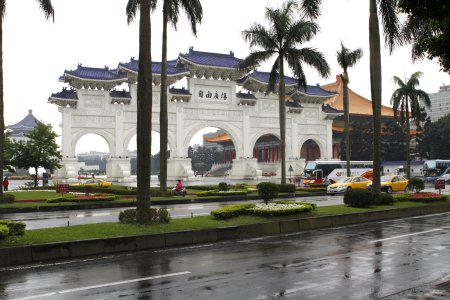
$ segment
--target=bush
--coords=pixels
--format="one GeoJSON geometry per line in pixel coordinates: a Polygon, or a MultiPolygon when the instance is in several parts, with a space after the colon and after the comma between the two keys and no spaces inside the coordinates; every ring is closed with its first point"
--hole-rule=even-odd
{"type": "MultiPolygon", "coordinates": [[[[150,208],[147,212],[147,217],[148,223],[169,223],[171,217],[167,209],[163,208],[158,209],[154,208],[150,208]]],[[[119,213],[119,221],[122,223],[136,223],[137,221],[137,213],[136,209],[128,209],[119,213]]]]}
{"type": "Polygon", "coordinates": [[[239,215],[243,214],[250,208],[254,207],[256,205],[252,203],[245,203],[243,204],[238,204],[234,205],[226,206],[220,209],[214,210],[209,213],[216,219],[221,219],[221,220],[239,216],[239,215]]]}
{"type": "Polygon", "coordinates": [[[201,185],[197,186],[186,186],[186,189],[195,190],[207,191],[210,190],[217,190],[218,188],[218,186],[216,185],[201,185]]]}
{"type": "Polygon", "coordinates": [[[228,191],[229,189],[229,187],[227,183],[225,182],[220,182],[218,185],[218,190],[221,191],[228,191]]]}
{"type": "Polygon", "coordinates": [[[7,193],[4,193],[2,197],[0,197],[0,203],[13,203],[15,200],[15,196],[11,194],[7,193]]]}
{"type": "Polygon", "coordinates": [[[65,195],[61,197],[57,197],[48,199],[46,203],[52,203],[71,202],[94,202],[109,201],[113,201],[119,198],[119,196],[115,195],[80,195],[68,194],[70,195],[65,195]]]}
{"type": "Polygon", "coordinates": [[[368,207],[373,204],[373,196],[370,190],[359,188],[355,188],[353,189],[347,190],[344,195],[344,204],[349,205],[347,206],[362,208],[368,207]]]}
{"type": "Polygon", "coordinates": [[[408,186],[413,188],[416,193],[418,193],[425,188],[425,184],[423,180],[419,178],[415,177],[416,178],[411,178],[409,181],[408,186]]]}
{"type": "Polygon", "coordinates": [[[243,183],[238,183],[240,184],[236,184],[231,187],[232,190],[247,190],[247,184],[243,183]]]}
{"type": "Polygon", "coordinates": [[[9,235],[9,228],[5,225],[0,225],[0,239],[3,239],[9,235]]]}
{"type": "Polygon", "coordinates": [[[276,197],[278,196],[279,188],[277,184],[269,182],[261,182],[256,186],[258,191],[259,196],[263,199],[266,204],[271,200],[276,197]]]}
{"type": "Polygon", "coordinates": [[[217,190],[212,190],[210,191],[205,191],[199,192],[197,193],[197,197],[201,197],[220,196],[230,196],[247,195],[248,191],[246,190],[237,190],[225,191],[225,192],[217,190]]]}
{"type": "Polygon", "coordinates": [[[294,193],[296,192],[296,188],[294,184],[280,184],[278,185],[279,189],[279,192],[282,193],[294,193]]]}
{"type": "Polygon", "coordinates": [[[23,222],[18,222],[14,221],[0,220],[0,226],[5,226],[8,228],[9,234],[10,235],[24,235],[26,226],[27,225],[23,222]]]}
{"type": "Polygon", "coordinates": [[[378,195],[373,195],[373,204],[376,205],[392,205],[394,201],[394,199],[392,195],[391,194],[381,193],[378,195]]]}

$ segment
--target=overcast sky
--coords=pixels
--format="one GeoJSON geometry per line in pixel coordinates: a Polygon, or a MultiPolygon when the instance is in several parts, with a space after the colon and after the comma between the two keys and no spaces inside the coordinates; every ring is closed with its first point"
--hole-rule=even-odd
{"type": "MultiPolygon", "coordinates": [[[[59,76],[66,70],[76,70],[78,62],[90,67],[117,67],[119,62],[128,62],[131,56],[138,57],[138,20],[131,24],[127,25],[125,9],[128,0],[52,0],[55,11],[55,22],[46,21],[35,0],[7,1],[3,32],[5,125],[15,124],[25,117],[31,108],[36,118],[53,125],[56,132],[60,133],[61,116],[55,105],[46,102],[51,93],[59,92],[65,84],[58,82],[59,76]]],[[[255,22],[267,24],[264,18],[265,6],[275,7],[281,6],[284,1],[270,0],[234,0],[224,1],[202,0],[204,18],[198,29],[197,37],[192,36],[188,23],[183,16],[180,20],[177,33],[170,27],[168,46],[168,59],[175,59],[179,53],[187,53],[190,46],[199,51],[226,53],[233,50],[236,57],[243,58],[249,54],[249,48],[242,38],[241,32],[255,22]]],[[[331,78],[321,79],[315,71],[308,69],[306,73],[308,84],[324,84],[336,81],[334,77],[342,71],[336,61],[336,51],[340,49],[341,40],[351,50],[361,47],[365,55],[356,67],[350,69],[350,87],[356,92],[370,99],[368,32],[368,0],[324,0],[322,14],[318,22],[322,31],[306,46],[312,46],[323,52],[332,70],[331,78]]],[[[425,74],[421,81],[420,88],[430,93],[435,93],[443,83],[450,84],[450,76],[442,72],[435,61],[426,60],[413,64],[410,59],[410,48],[404,47],[398,49],[390,56],[384,47],[382,54],[383,88],[383,105],[389,105],[391,93],[397,88],[392,81],[392,76],[407,77],[416,71],[421,71],[425,74]]],[[[162,25],[161,10],[159,6],[156,14],[152,14],[152,56],[154,61],[161,61],[161,31],[162,25]]],[[[87,143],[80,141],[76,151],[107,149],[90,149],[87,143]]],[[[260,66],[259,70],[270,71],[269,64],[260,66]]]]}

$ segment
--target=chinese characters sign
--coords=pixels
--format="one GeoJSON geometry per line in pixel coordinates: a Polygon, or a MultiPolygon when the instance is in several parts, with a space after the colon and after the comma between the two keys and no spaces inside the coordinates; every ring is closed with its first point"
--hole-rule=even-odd
{"type": "Polygon", "coordinates": [[[231,99],[231,88],[227,87],[204,86],[196,86],[195,97],[196,98],[198,102],[215,103],[227,104],[230,103],[231,99]]]}

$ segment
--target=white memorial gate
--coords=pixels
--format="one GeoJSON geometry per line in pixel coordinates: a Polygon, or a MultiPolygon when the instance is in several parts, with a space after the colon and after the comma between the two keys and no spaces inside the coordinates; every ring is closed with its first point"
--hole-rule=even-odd
{"type": "MultiPolygon", "coordinates": [[[[168,63],[168,87],[186,77],[187,88],[178,89],[168,88],[168,118],[169,126],[168,137],[170,152],[168,163],[168,180],[182,179],[187,180],[192,179],[193,175],[188,149],[192,137],[200,130],[206,127],[215,127],[224,130],[230,137],[236,149],[229,178],[238,179],[254,179],[262,175],[253,151],[256,142],[261,136],[270,134],[279,138],[278,95],[272,93],[265,96],[269,73],[254,71],[246,73],[237,70],[236,66],[241,60],[231,54],[220,54],[195,51],[191,48],[188,53],[179,55],[177,59],[168,63]],[[237,92],[237,85],[246,91],[237,92]]],[[[78,177],[78,169],[75,148],[79,139],[87,134],[97,134],[106,140],[110,149],[110,156],[107,160],[106,176],[109,180],[122,182],[130,180],[130,163],[127,152],[129,142],[136,134],[136,104],[138,61],[132,58],[128,63],[119,63],[118,69],[100,68],[91,68],[78,65],[76,70],[64,72],[61,80],[71,86],[51,95],[49,102],[58,105],[62,116],[62,140],[63,168],[59,170],[57,176],[68,179],[78,177]],[[124,83],[128,83],[129,91],[118,91],[114,89],[124,83]]],[[[300,157],[300,149],[307,140],[313,140],[318,145],[322,159],[332,159],[332,120],[343,113],[322,104],[326,99],[336,96],[335,92],[326,91],[317,86],[308,86],[307,91],[298,88],[294,79],[286,77],[286,90],[290,96],[286,104],[286,168],[293,167],[293,175],[302,174],[305,160],[300,157]]],[[[161,63],[154,63],[152,67],[153,73],[153,102],[152,130],[159,132],[160,88],[161,63]]]]}

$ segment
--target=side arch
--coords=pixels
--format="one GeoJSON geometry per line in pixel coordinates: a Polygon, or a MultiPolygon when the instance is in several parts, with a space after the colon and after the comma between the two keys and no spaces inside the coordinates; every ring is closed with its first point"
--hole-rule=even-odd
{"type": "Polygon", "coordinates": [[[104,139],[107,142],[111,156],[115,156],[116,155],[115,150],[113,145],[115,145],[115,138],[114,134],[111,133],[106,130],[102,129],[94,129],[91,128],[87,129],[80,129],[76,131],[76,132],[72,134],[71,139],[70,146],[71,144],[70,155],[75,158],[75,151],[76,145],[81,137],[88,134],[94,134],[98,135],[104,139]]]}
{"type": "Polygon", "coordinates": [[[240,158],[244,156],[242,145],[241,135],[238,133],[238,129],[229,125],[229,124],[224,122],[210,121],[203,121],[195,124],[192,128],[187,130],[183,144],[183,151],[187,158],[187,153],[189,146],[189,144],[194,135],[202,129],[208,127],[213,127],[218,128],[224,130],[228,134],[229,134],[234,145],[236,152],[236,158],[240,158]]]}
{"type": "MultiPolygon", "coordinates": [[[[124,151],[127,151],[128,147],[129,144],[131,140],[137,133],[135,128],[134,128],[127,131],[124,136],[123,147],[124,151]]],[[[176,149],[175,145],[176,145],[175,141],[175,137],[173,133],[169,130],[168,133],[168,143],[171,153],[175,153],[176,149]]],[[[155,130],[155,128],[152,128],[152,132],[153,131],[160,133],[160,131],[159,130],[155,130]]]]}
{"type": "Polygon", "coordinates": [[[320,152],[320,158],[323,159],[326,152],[326,148],[325,146],[326,144],[326,140],[315,135],[307,135],[300,139],[300,140],[298,144],[297,151],[296,151],[298,154],[300,158],[301,156],[301,150],[303,146],[308,140],[312,140],[313,141],[318,145],[320,152]]]}

